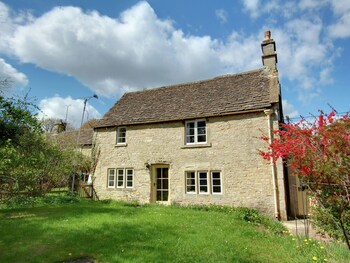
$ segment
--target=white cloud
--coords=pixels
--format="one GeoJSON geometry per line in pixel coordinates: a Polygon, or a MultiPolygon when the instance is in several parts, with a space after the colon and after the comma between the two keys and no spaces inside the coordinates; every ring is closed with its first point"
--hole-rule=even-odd
{"type": "Polygon", "coordinates": [[[346,12],[348,13],[343,14],[340,18],[336,23],[329,26],[329,33],[331,37],[336,38],[345,38],[350,37],[350,11],[346,12]]]}
{"type": "MultiPolygon", "coordinates": [[[[84,104],[84,99],[74,99],[70,97],[63,98],[58,96],[53,97],[44,99],[39,102],[39,107],[41,111],[39,112],[38,117],[40,119],[45,119],[49,118],[60,119],[65,120],[67,115],[67,122],[71,124],[76,128],[80,126],[81,121],[83,112],[84,104]]],[[[84,122],[94,118],[101,118],[101,114],[91,105],[90,105],[88,100],[84,115],[84,122]]]]}
{"type": "Polygon", "coordinates": [[[200,37],[192,35],[185,35],[180,29],[175,29],[171,21],[159,19],[150,5],[146,1],[140,3],[123,12],[118,19],[103,16],[96,12],[84,13],[81,9],[74,7],[64,7],[56,8],[35,19],[30,23],[18,26],[11,41],[14,53],[23,63],[32,63],[42,68],[75,77],[99,95],[110,97],[114,95],[119,95],[127,91],[207,78],[223,73],[240,71],[261,66],[259,44],[258,38],[262,39],[263,35],[251,37],[238,36],[236,32],[224,42],[207,36],[200,37]]]}
{"type": "Polygon", "coordinates": [[[241,0],[243,1],[244,9],[251,13],[250,14],[252,18],[257,18],[260,14],[260,0],[241,0]]]}
{"type": "MultiPolygon", "coordinates": [[[[199,36],[184,34],[182,30],[175,27],[172,21],[159,19],[150,5],[143,1],[125,11],[116,19],[104,16],[95,11],[87,12],[75,7],[57,7],[37,18],[33,18],[30,14],[24,13],[10,17],[8,8],[2,4],[0,8],[8,19],[6,44],[0,44],[0,50],[8,50],[22,62],[34,64],[42,68],[74,77],[99,95],[108,97],[117,96],[127,91],[208,78],[220,74],[237,72],[262,67],[260,43],[263,38],[263,30],[249,34],[233,31],[227,39],[214,39],[209,36],[199,36]]],[[[331,39],[327,39],[324,33],[326,26],[318,16],[318,8],[311,17],[309,13],[316,4],[315,0],[290,1],[284,2],[277,0],[264,1],[254,0],[245,0],[242,5],[255,18],[266,13],[279,14],[279,23],[271,22],[273,26],[262,26],[271,29],[273,37],[276,41],[281,79],[285,78],[297,84],[300,100],[307,101],[319,94],[318,85],[330,83],[335,49],[331,39]],[[306,11],[297,14],[302,9],[306,11]]],[[[345,14],[334,0],[332,7],[339,17],[345,14]]],[[[223,10],[216,10],[216,15],[224,21],[227,17],[223,10]]],[[[330,0],[322,0],[322,6],[330,0]]]]}
{"type": "Polygon", "coordinates": [[[283,99],[282,101],[283,109],[284,112],[283,113],[285,117],[294,118],[299,117],[300,115],[298,111],[299,110],[296,110],[294,106],[286,100],[283,99]]]}
{"type": "Polygon", "coordinates": [[[332,43],[326,38],[322,37],[322,33],[324,29],[322,21],[316,17],[311,20],[305,19],[296,19],[290,20],[282,27],[272,29],[274,39],[276,40],[280,74],[281,78],[285,78],[294,83],[298,93],[299,99],[305,103],[309,103],[311,99],[317,97],[320,93],[319,85],[329,84],[331,80],[331,72],[333,68],[333,61],[339,53],[332,43]]]}
{"type": "Polygon", "coordinates": [[[215,9],[215,14],[218,19],[219,19],[220,23],[224,24],[225,23],[228,21],[228,16],[227,12],[223,9],[217,9],[216,11],[215,9]]]}
{"type": "Polygon", "coordinates": [[[328,32],[331,37],[334,38],[345,38],[350,37],[350,1],[348,0],[329,0],[329,2],[333,11],[333,13],[336,19],[336,21],[331,24],[328,28],[328,32]]]}
{"type": "Polygon", "coordinates": [[[28,84],[28,80],[26,75],[21,72],[18,71],[4,60],[5,59],[0,58],[0,80],[7,80],[9,84],[9,87],[5,87],[8,88],[4,90],[0,90],[3,92],[7,95],[11,94],[12,89],[16,87],[23,87],[27,85],[28,84]]]}

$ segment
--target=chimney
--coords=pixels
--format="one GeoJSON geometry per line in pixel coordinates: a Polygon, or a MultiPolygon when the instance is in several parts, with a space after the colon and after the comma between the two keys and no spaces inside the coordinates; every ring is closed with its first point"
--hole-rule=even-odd
{"type": "Polygon", "coordinates": [[[263,42],[261,43],[262,53],[263,53],[262,58],[262,62],[264,66],[269,67],[274,70],[277,71],[277,67],[276,64],[278,61],[277,62],[276,46],[275,42],[272,38],[271,40],[271,32],[266,30],[263,42]]]}
{"type": "Polygon", "coordinates": [[[62,132],[66,131],[66,123],[64,123],[61,119],[60,121],[54,124],[53,132],[57,134],[62,132]]]}

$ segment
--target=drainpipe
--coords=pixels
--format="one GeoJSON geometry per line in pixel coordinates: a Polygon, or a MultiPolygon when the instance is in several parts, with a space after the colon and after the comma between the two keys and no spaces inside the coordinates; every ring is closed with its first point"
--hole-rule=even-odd
{"type": "MultiPolygon", "coordinates": [[[[279,193],[277,181],[277,168],[273,158],[272,157],[270,161],[272,176],[273,187],[274,199],[274,211],[275,217],[278,221],[279,220],[281,219],[280,215],[279,198],[279,193]]],[[[267,116],[268,118],[268,127],[269,141],[270,145],[273,141],[273,125],[272,114],[275,112],[271,109],[266,109],[268,110],[264,110],[264,112],[267,116]]]]}

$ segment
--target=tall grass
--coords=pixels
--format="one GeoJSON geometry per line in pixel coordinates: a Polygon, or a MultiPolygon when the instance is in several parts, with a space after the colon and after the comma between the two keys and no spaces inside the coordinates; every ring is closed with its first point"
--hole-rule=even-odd
{"type": "Polygon", "coordinates": [[[344,246],[338,244],[328,245],[312,240],[306,242],[302,239],[291,236],[278,224],[259,215],[255,210],[214,207],[196,207],[186,208],[174,206],[159,206],[155,205],[139,206],[137,204],[102,201],[98,202],[74,199],[76,201],[63,204],[56,202],[43,202],[31,208],[0,209],[0,262],[63,262],[84,257],[93,258],[99,262],[285,262],[326,262],[350,262],[350,255],[344,246]]]}

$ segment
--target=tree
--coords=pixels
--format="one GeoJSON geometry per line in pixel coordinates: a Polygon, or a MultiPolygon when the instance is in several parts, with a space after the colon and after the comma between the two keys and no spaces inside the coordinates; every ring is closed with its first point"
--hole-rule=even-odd
{"type": "MultiPolygon", "coordinates": [[[[0,96],[0,181],[5,178],[9,183],[12,188],[10,192],[14,195],[29,196],[39,196],[45,194],[57,185],[67,184],[74,170],[73,158],[71,157],[75,154],[73,149],[62,149],[47,138],[42,131],[40,122],[37,119],[35,114],[36,106],[25,99],[21,99],[7,98],[0,96]]],[[[76,154],[78,163],[83,163],[87,161],[80,153],[76,154]]]]}
{"type": "MultiPolygon", "coordinates": [[[[291,169],[292,174],[299,177],[302,184],[306,186],[310,195],[316,200],[316,205],[331,219],[333,227],[340,229],[343,237],[350,250],[349,238],[350,230],[350,120],[347,114],[341,117],[336,117],[334,109],[331,113],[326,114],[321,111],[319,116],[315,118],[313,124],[304,119],[297,123],[283,124],[280,130],[273,131],[276,137],[270,145],[268,150],[260,153],[266,159],[276,161],[281,157],[291,169]]],[[[262,137],[262,139],[268,141],[268,137],[262,137]]]]}

